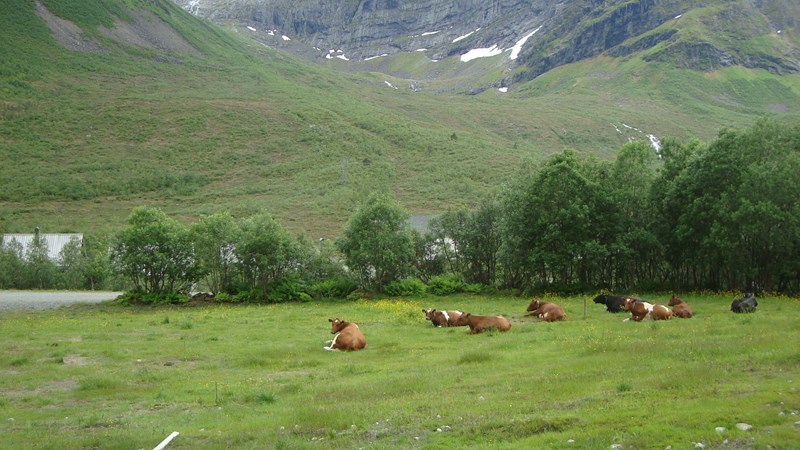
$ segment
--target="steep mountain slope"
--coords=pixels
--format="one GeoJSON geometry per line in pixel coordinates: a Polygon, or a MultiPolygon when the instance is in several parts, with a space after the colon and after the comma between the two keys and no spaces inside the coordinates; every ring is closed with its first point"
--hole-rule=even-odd
{"type": "MultiPolygon", "coordinates": [[[[649,61],[663,61],[678,67],[706,71],[729,66],[765,69],[778,74],[797,73],[800,69],[800,44],[797,27],[800,16],[800,4],[789,0],[737,1],[637,0],[574,0],[562,2],[502,0],[488,2],[472,0],[460,1],[427,0],[416,2],[378,1],[341,2],[335,1],[175,0],[190,12],[223,23],[236,23],[252,38],[313,58],[337,58],[348,61],[396,58],[403,53],[420,51],[433,61],[454,57],[467,60],[480,54],[475,50],[484,49],[483,55],[505,54],[504,67],[514,72],[512,76],[499,72],[490,85],[505,86],[532,79],[556,67],[605,54],[616,58],[643,53],[649,61]]],[[[462,78],[453,83],[453,89],[464,91],[485,88],[487,84],[476,75],[467,86],[462,78]]],[[[385,64],[366,67],[403,77],[404,73],[389,70],[385,64]]],[[[420,78],[448,76],[431,69],[420,78]]]]}
{"type": "MultiPolygon", "coordinates": [[[[121,226],[134,205],[157,206],[186,222],[223,209],[242,217],[265,209],[291,230],[313,237],[336,237],[351,211],[373,190],[390,190],[412,214],[433,214],[455,205],[469,205],[499,185],[527,161],[538,161],[566,147],[602,158],[612,158],[620,147],[633,138],[655,142],[666,137],[711,139],[722,127],[744,127],[766,112],[795,120],[800,114],[800,78],[742,66],[722,66],[711,72],[688,69],[658,53],[667,40],[647,49],[613,57],[608,51],[568,64],[561,64],[525,82],[526,65],[509,66],[512,51],[522,55],[535,49],[536,41],[516,44],[541,25],[524,23],[502,45],[504,53],[462,61],[462,52],[491,41],[473,42],[437,62],[415,50],[363,61],[321,57],[322,65],[287,53],[283,48],[304,46],[296,36],[264,35],[274,40],[252,41],[252,31],[240,25],[215,26],[164,0],[6,0],[0,23],[0,227],[5,232],[28,232],[37,225],[47,232],[87,232],[121,226]]],[[[495,2],[496,9],[478,14],[503,14],[516,3],[495,2]]],[[[779,33],[790,51],[793,44],[787,33],[779,33]]],[[[564,18],[567,3],[558,3],[564,18]]],[[[628,39],[622,45],[639,46],[628,39]]]]}

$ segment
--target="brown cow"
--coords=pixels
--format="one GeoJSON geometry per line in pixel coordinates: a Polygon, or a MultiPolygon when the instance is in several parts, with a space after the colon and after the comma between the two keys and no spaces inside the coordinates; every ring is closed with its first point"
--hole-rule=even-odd
{"type": "Polygon", "coordinates": [[[694,315],[692,311],[688,304],[673,294],[668,304],[668,305],[673,307],[672,309],[673,315],[682,318],[690,318],[694,315]]]}
{"type": "Polygon", "coordinates": [[[654,305],[650,315],[653,320],[671,320],[673,315],[672,311],[666,306],[658,304],[654,305]]]}
{"type": "Polygon", "coordinates": [[[480,316],[467,313],[461,315],[454,323],[455,326],[463,326],[468,325],[470,329],[469,334],[476,334],[491,329],[495,329],[501,331],[508,331],[511,327],[510,322],[505,318],[501,316],[480,316]]]}
{"type": "Polygon", "coordinates": [[[440,327],[446,327],[455,326],[455,320],[463,314],[462,312],[455,310],[447,310],[439,311],[430,308],[422,311],[426,314],[426,320],[430,320],[433,326],[440,327]]]}
{"type": "Polygon", "coordinates": [[[546,302],[541,302],[537,300],[533,300],[528,307],[527,311],[538,317],[543,321],[547,321],[549,322],[562,320],[566,320],[566,314],[560,306],[554,303],[546,302]]]}
{"type": "Polygon", "coordinates": [[[672,312],[665,305],[654,305],[648,302],[627,298],[624,307],[625,310],[630,312],[631,316],[628,320],[641,321],[646,318],[649,318],[653,320],[668,320],[672,318],[672,312]]]}
{"type": "Polygon", "coordinates": [[[366,340],[359,328],[355,323],[343,321],[338,319],[329,319],[332,325],[331,333],[335,335],[333,339],[326,342],[330,345],[323,348],[327,351],[347,351],[363,349],[366,344],[366,340]]]}

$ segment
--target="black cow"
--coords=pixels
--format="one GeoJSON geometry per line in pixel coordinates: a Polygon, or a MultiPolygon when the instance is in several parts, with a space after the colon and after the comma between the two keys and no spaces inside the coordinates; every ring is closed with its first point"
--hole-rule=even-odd
{"type": "Polygon", "coordinates": [[[735,313],[750,313],[756,311],[757,303],[755,296],[751,293],[745,293],[744,297],[740,299],[736,299],[732,301],[731,307],[731,311],[735,313]]]}
{"type": "Polygon", "coordinates": [[[602,293],[593,299],[594,303],[603,304],[606,306],[608,312],[616,313],[625,311],[624,308],[625,300],[629,297],[610,295],[606,293],[602,293]]]}

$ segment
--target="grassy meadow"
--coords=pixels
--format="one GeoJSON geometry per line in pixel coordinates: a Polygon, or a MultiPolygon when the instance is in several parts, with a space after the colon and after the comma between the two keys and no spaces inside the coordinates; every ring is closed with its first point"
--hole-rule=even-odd
{"type": "MultiPolygon", "coordinates": [[[[180,433],[167,448],[458,448],[608,448],[616,443],[624,448],[693,448],[697,441],[709,448],[796,448],[800,438],[800,351],[800,301],[782,297],[761,297],[756,314],[736,315],[728,311],[732,295],[681,295],[694,309],[696,318],[666,322],[622,322],[626,315],[608,313],[588,297],[552,298],[566,309],[568,321],[548,324],[526,316],[527,298],[462,296],[320,302],[254,306],[210,305],[175,307],[129,307],[106,304],[41,311],[3,311],[0,316],[2,335],[0,358],[0,448],[152,448],[174,431],[180,433]],[[468,335],[465,328],[435,328],[425,321],[422,308],[456,309],[477,314],[503,314],[513,322],[510,332],[468,335]],[[368,339],[366,350],[352,353],[325,352],[322,347],[330,337],[328,319],[337,317],[357,322],[368,339]],[[739,421],[754,426],[750,432],[735,429],[739,421]]],[[[668,294],[644,297],[665,303],[668,294]]]]}

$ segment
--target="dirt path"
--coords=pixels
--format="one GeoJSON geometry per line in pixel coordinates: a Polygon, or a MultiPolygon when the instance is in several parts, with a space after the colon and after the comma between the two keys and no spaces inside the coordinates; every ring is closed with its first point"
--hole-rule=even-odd
{"type": "Polygon", "coordinates": [[[93,291],[12,291],[0,290],[0,311],[12,309],[42,309],[51,308],[78,303],[97,303],[114,299],[123,293],[119,292],[93,291]]]}

